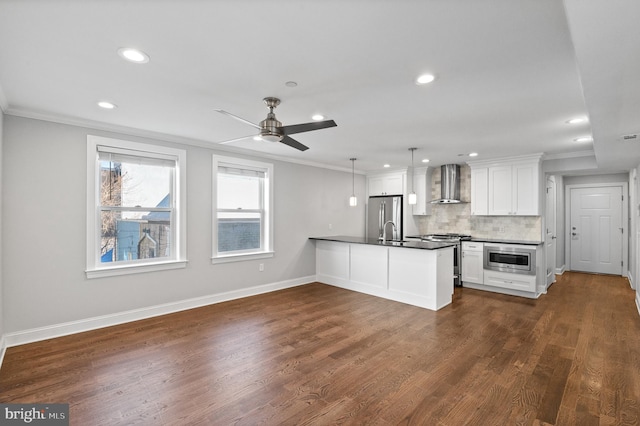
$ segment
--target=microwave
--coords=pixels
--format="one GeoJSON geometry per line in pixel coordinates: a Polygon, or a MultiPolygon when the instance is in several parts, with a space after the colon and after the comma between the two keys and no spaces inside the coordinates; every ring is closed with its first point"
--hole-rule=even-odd
{"type": "Polygon", "coordinates": [[[496,271],[530,275],[536,275],[536,248],[531,246],[505,245],[493,245],[484,243],[484,269],[496,271]]]}

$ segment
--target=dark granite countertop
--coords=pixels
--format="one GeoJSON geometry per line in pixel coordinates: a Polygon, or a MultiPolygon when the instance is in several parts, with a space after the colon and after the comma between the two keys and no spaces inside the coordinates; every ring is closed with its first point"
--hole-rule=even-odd
{"type": "Polygon", "coordinates": [[[542,244],[545,242],[536,241],[514,240],[499,239],[485,238],[481,238],[473,237],[468,241],[477,242],[489,243],[504,244],[529,245],[537,246],[542,244]]]}
{"type": "Polygon", "coordinates": [[[339,242],[361,244],[392,247],[397,247],[417,249],[433,250],[455,246],[457,243],[445,242],[411,241],[388,241],[384,243],[376,239],[363,237],[341,236],[328,236],[324,237],[311,237],[308,239],[315,240],[330,241],[339,242]]]}
{"type": "MultiPolygon", "coordinates": [[[[533,245],[535,246],[543,244],[543,242],[537,241],[516,240],[512,240],[495,238],[489,238],[471,237],[471,240],[464,240],[462,241],[480,242],[487,243],[506,244],[529,245],[533,245]]],[[[422,236],[418,235],[413,235],[409,236],[404,237],[406,238],[418,239],[422,236]]]]}

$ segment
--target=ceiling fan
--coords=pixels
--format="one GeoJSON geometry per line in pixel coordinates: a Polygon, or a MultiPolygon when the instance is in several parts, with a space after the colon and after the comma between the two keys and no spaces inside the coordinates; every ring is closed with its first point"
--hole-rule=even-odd
{"type": "Polygon", "coordinates": [[[292,125],[282,127],[282,123],[276,119],[274,110],[280,103],[280,99],[273,97],[267,97],[263,99],[269,110],[267,118],[258,125],[221,109],[214,110],[251,126],[259,130],[259,134],[246,136],[218,142],[221,144],[225,144],[249,138],[253,138],[257,140],[263,140],[271,142],[280,142],[297,149],[301,151],[305,151],[309,148],[294,139],[288,135],[338,126],[333,120],[329,120],[292,125]]]}

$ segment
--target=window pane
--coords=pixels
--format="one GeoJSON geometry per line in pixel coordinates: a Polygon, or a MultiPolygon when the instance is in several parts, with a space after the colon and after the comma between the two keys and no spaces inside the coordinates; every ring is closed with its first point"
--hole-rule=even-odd
{"type": "Polygon", "coordinates": [[[170,212],[153,212],[125,211],[121,212],[103,211],[100,216],[102,224],[100,254],[102,263],[166,257],[170,256],[171,225],[170,212]],[[139,217],[132,220],[131,217],[139,217]]]}
{"type": "Polygon", "coordinates": [[[244,250],[255,250],[261,248],[261,230],[262,226],[260,213],[224,213],[218,212],[218,252],[226,252],[244,250]]]}
{"type": "Polygon", "coordinates": [[[218,175],[217,200],[217,207],[220,209],[250,209],[255,210],[261,208],[262,177],[253,176],[232,175],[219,173],[218,175]]]}
{"type": "Polygon", "coordinates": [[[170,196],[172,188],[174,166],[165,161],[158,164],[125,162],[123,158],[119,158],[120,162],[100,160],[100,202],[102,206],[143,207],[171,207],[171,200],[170,196]]]}

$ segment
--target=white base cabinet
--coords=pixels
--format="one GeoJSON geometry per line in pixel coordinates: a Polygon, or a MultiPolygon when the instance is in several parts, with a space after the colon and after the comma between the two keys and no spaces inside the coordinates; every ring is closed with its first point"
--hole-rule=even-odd
{"type": "Polygon", "coordinates": [[[527,275],[485,270],[484,273],[484,285],[522,291],[531,292],[536,292],[536,276],[527,275]]]}
{"type": "Polygon", "coordinates": [[[438,310],[451,303],[454,290],[453,285],[453,247],[434,250],[429,250],[326,241],[316,241],[316,281],[432,310],[438,310]]]}
{"type": "Polygon", "coordinates": [[[480,284],[484,284],[483,255],[484,243],[470,242],[462,241],[462,280],[463,284],[468,282],[480,284]]]}
{"type": "Polygon", "coordinates": [[[545,275],[541,271],[543,269],[539,262],[542,257],[542,249],[543,245],[539,244],[536,248],[536,275],[529,275],[490,270],[484,270],[484,244],[480,242],[462,241],[462,277],[463,287],[529,298],[537,298],[542,294],[546,292],[545,281],[545,275]]]}

